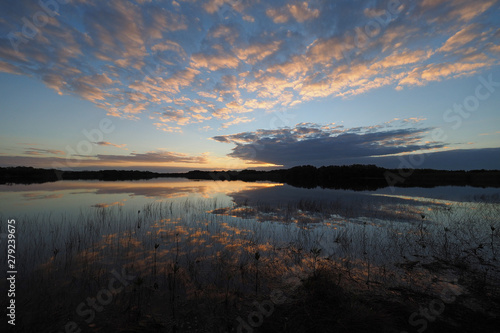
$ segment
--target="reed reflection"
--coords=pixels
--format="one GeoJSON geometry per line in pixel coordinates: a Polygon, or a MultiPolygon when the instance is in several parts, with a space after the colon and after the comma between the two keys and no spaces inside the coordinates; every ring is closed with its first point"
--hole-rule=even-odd
{"type": "MultiPolygon", "coordinates": [[[[154,327],[160,325],[168,330],[195,331],[204,325],[214,330],[222,325],[232,329],[236,328],[235,318],[252,311],[253,302],[267,300],[275,289],[281,291],[288,301],[280,311],[297,311],[309,299],[317,303],[316,288],[344,306],[358,304],[360,295],[389,298],[411,313],[412,304],[407,295],[425,295],[438,298],[444,287],[453,289],[458,294],[468,294],[476,301],[484,301],[479,294],[470,294],[480,276],[483,290],[494,294],[500,275],[497,259],[500,243],[500,204],[485,202],[465,202],[405,197],[394,197],[347,193],[346,198],[329,196],[331,200],[303,199],[285,202],[262,200],[265,190],[276,193],[287,188],[278,184],[258,183],[222,183],[223,189],[209,182],[191,193],[192,182],[178,182],[174,187],[180,190],[179,195],[165,199],[154,196],[138,209],[131,210],[128,201],[115,201],[93,207],[80,213],[76,219],[43,215],[29,217],[23,221],[19,233],[24,252],[20,268],[24,273],[19,298],[33,314],[30,324],[44,321],[44,310],[59,315],[48,327],[62,327],[69,317],[85,326],[74,310],[81,300],[98,293],[109,279],[110,272],[123,267],[127,273],[137,277],[125,290],[114,298],[112,307],[105,307],[106,315],[92,323],[96,327],[108,329],[113,321],[107,322],[106,318],[117,318],[120,327],[154,327]],[[58,299],[46,304],[43,311],[38,310],[47,299],[58,299]],[[358,296],[349,296],[352,291],[358,296]]],[[[121,191],[143,197],[150,184],[152,193],[170,195],[170,188],[165,189],[160,182],[122,185],[121,191]]],[[[119,191],[115,184],[104,184],[100,191],[119,191]]],[[[86,191],[81,187],[69,187],[68,191],[86,191]]],[[[371,316],[379,316],[378,312],[365,311],[371,316]]]]}

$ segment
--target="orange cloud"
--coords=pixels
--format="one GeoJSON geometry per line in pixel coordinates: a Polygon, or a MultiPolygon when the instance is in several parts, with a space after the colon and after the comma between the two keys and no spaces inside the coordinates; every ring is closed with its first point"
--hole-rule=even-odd
{"type": "Polygon", "coordinates": [[[251,122],[255,120],[254,118],[250,119],[246,117],[238,117],[233,120],[222,124],[221,128],[227,128],[230,126],[242,123],[246,123],[251,122]]]}
{"type": "Polygon", "coordinates": [[[459,31],[447,40],[443,46],[437,52],[449,52],[454,51],[472,41],[479,37],[474,31],[478,25],[475,24],[471,24],[459,31]]]}
{"type": "Polygon", "coordinates": [[[278,8],[271,8],[266,10],[266,14],[272,19],[274,23],[278,24],[285,23],[292,17],[298,22],[301,23],[307,20],[319,17],[320,11],[317,9],[310,9],[308,3],[304,1],[286,5],[282,7],[278,8]]]}
{"type": "Polygon", "coordinates": [[[191,61],[191,66],[195,68],[207,68],[212,71],[215,71],[224,68],[236,68],[239,64],[239,60],[235,57],[229,54],[210,55],[202,53],[192,54],[191,61]]]}
{"type": "Polygon", "coordinates": [[[239,59],[253,65],[257,62],[260,61],[276,52],[279,48],[282,43],[278,41],[275,41],[270,43],[258,43],[242,48],[236,50],[235,53],[239,59]]]}

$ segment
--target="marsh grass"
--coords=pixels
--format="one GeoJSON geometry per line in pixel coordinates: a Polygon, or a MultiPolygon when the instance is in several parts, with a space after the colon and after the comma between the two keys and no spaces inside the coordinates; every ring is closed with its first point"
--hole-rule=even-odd
{"type": "MultiPolygon", "coordinates": [[[[359,332],[394,329],[410,331],[408,316],[422,304],[438,297],[444,286],[454,286],[460,295],[452,307],[459,313],[474,313],[487,324],[498,316],[500,276],[498,254],[500,243],[499,205],[492,203],[457,203],[450,206],[438,204],[417,207],[395,203],[376,208],[370,202],[345,205],[338,201],[329,204],[303,200],[272,207],[266,204],[225,206],[215,200],[155,201],[138,211],[124,211],[122,207],[97,208],[74,216],[37,215],[17,218],[19,289],[16,298],[22,320],[16,328],[19,332],[46,331],[63,331],[66,323],[74,320],[83,331],[229,332],[237,330],[236,318],[255,311],[254,302],[268,299],[273,290],[280,289],[287,297],[288,302],[282,305],[256,329],[265,332],[341,331],[359,332]],[[122,267],[135,278],[88,324],[76,312],[78,305],[107,286],[112,270],[121,271],[122,267]]],[[[446,312],[435,327],[442,327],[448,318],[450,327],[457,329],[460,318],[446,312]]]]}

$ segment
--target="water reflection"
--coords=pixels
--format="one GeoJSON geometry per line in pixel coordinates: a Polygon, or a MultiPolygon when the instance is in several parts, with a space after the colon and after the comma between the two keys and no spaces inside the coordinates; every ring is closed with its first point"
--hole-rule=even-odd
{"type": "Polygon", "coordinates": [[[265,182],[246,183],[241,181],[196,181],[184,179],[172,178],[170,179],[158,179],[135,181],[61,181],[50,183],[25,185],[15,184],[10,186],[0,185],[0,213],[11,216],[27,213],[37,213],[46,212],[58,213],[62,211],[69,214],[78,213],[82,208],[91,207],[108,207],[112,205],[119,205],[136,209],[153,200],[175,199],[182,198],[218,198],[229,203],[231,199],[228,194],[282,186],[282,184],[265,182]]]}
{"type": "MultiPolygon", "coordinates": [[[[314,203],[319,211],[325,203],[349,204],[358,207],[354,210],[360,217],[375,208],[388,204],[417,205],[432,204],[436,199],[442,204],[449,202],[468,202],[477,201],[500,202],[500,190],[495,188],[450,187],[422,188],[398,188],[393,192],[390,188],[380,189],[376,191],[355,191],[345,190],[296,188],[286,184],[263,182],[247,183],[240,181],[201,181],[173,178],[135,181],[62,181],[43,184],[0,186],[0,212],[10,216],[27,213],[58,213],[62,211],[67,214],[77,213],[83,208],[92,207],[99,208],[119,205],[125,208],[138,209],[143,205],[155,200],[187,198],[216,198],[226,202],[229,207],[231,201],[241,204],[248,204],[255,207],[283,205],[298,201],[314,203]],[[360,203],[365,204],[365,210],[360,203]]],[[[391,208],[384,211],[390,212],[391,208]]]]}
{"type": "MultiPolygon", "coordinates": [[[[55,183],[2,187],[2,214],[19,216],[20,276],[19,300],[36,316],[42,303],[47,311],[61,315],[50,322],[45,321],[41,328],[60,329],[70,318],[85,326],[74,310],[80,302],[103,288],[110,271],[123,267],[136,278],[127,290],[116,298],[110,317],[132,316],[145,327],[158,323],[172,331],[172,324],[189,322],[194,311],[202,307],[200,322],[212,322],[214,327],[234,327],[234,319],[255,299],[266,299],[273,289],[279,289],[291,299],[297,298],[309,280],[320,272],[328,272],[337,286],[395,296],[411,291],[438,297],[444,284],[465,295],[481,276],[485,293],[498,284],[500,273],[497,257],[500,250],[500,204],[488,202],[476,202],[470,198],[483,195],[494,197],[499,189],[458,189],[454,188],[402,189],[395,193],[385,190],[369,192],[293,188],[287,185],[264,182],[258,183],[199,181],[174,179],[125,182],[64,181],[55,183]],[[35,213],[47,208],[55,214],[27,214],[30,208],[35,213]],[[75,214],[59,215],[68,210],[75,214]]],[[[97,325],[106,325],[103,318],[97,325]]]]}

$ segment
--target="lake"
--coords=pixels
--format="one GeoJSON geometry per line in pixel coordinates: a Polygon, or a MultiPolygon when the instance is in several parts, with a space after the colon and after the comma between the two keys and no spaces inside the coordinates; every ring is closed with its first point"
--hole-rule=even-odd
{"type": "Polygon", "coordinates": [[[0,211],[4,216],[19,217],[26,215],[51,214],[55,216],[62,214],[74,214],[84,210],[117,206],[130,211],[139,209],[147,204],[169,200],[174,201],[189,199],[204,199],[217,200],[223,205],[228,206],[245,201],[253,205],[260,203],[281,204],[303,200],[311,200],[322,202],[342,201],[347,204],[368,200],[377,204],[392,202],[406,203],[410,206],[421,205],[425,203],[466,202],[500,202],[500,188],[456,187],[452,186],[428,188],[385,188],[374,191],[356,191],[323,189],[319,188],[313,189],[298,188],[285,184],[266,182],[259,182],[190,180],[174,178],[135,181],[61,181],[49,183],[25,185],[17,184],[8,186],[0,184],[0,211]]]}
{"type": "MultiPolygon", "coordinates": [[[[413,309],[437,299],[443,304],[471,311],[469,303],[480,304],[473,309],[487,323],[498,318],[498,312],[489,311],[487,299],[499,293],[500,270],[497,255],[500,250],[500,189],[464,187],[406,188],[386,188],[373,191],[360,191],[296,188],[286,184],[267,182],[217,181],[198,181],[174,178],[139,181],[63,181],[41,184],[0,186],[0,204],[2,253],[6,253],[7,220],[14,219],[16,223],[17,300],[30,315],[20,313],[26,332],[35,327],[55,331],[109,329],[113,327],[134,327],[139,330],[191,332],[200,331],[274,331],[285,327],[292,311],[299,307],[307,307],[318,301],[317,295],[311,298],[319,282],[341,288],[343,297],[353,292],[358,296],[348,302],[357,306],[376,295],[401,306],[407,312],[389,315],[390,320],[373,323],[401,331],[420,328],[424,323],[409,319],[413,309]],[[95,310],[87,300],[93,296],[101,303],[95,310]],[[268,304],[258,317],[250,315],[262,304],[268,304]],[[122,281],[123,288],[113,287],[111,281],[122,281]],[[442,295],[445,290],[451,295],[447,303],[442,295]]],[[[442,327],[458,315],[447,313],[433,325],[436,331],[442,327]]],[[[365,310],[367,319],[381,317],[380,310],[365,310]]],[[[309,319],[301,311],[296,320],[306,323],[309,319]]],[[[2,265],[6,267],[7,257],[2,255],[2,265]]]]}

